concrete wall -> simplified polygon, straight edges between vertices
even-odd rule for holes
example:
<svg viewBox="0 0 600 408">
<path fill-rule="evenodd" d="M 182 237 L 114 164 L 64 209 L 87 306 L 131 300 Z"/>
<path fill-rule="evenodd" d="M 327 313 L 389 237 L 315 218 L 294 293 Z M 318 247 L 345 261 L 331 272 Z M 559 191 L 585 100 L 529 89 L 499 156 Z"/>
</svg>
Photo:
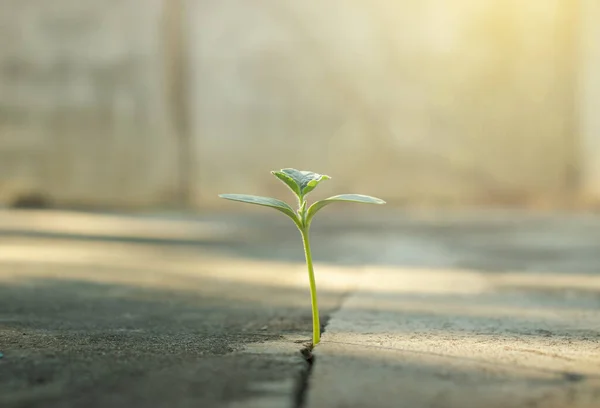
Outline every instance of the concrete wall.
<svg viewBox="0 0 600 408">
<path fill-rule="evenodd" d="M 599 171 L 584 154 L 577 130 L 587 137 L 586 143 L 595 143 L 596 119 L 580 105 L 594 103 L 597 94 L 582 91 L 577 35 L 588 36 L 587 49 L 593 48 L 595 32 L 574 31 L 578 3 L 567 0 L 430 0 L 414 1 L 302 0 L 104 0 L 0 0 L 0 205 L 20 191 L 42 190 L 59 203 L 163 206 L 184 201 L 199 209 L 223 204 L 215 196 L 222 192 L 245 192 L 286 197 L 285 190 L 267 171 L 288 166 L 328 173 L 335 178 L 321 189 L 321 193 L 358 192 L 382 196 L 392 203 L 517 203 L 575 193 L 581 180 L 600 180 Z M 585 82 L 594 81 L 600 62 L 586 56 Z"/>
<path fill-rule="evenodd" d="M 456 202 L 475 201 L 510 202 L 563 193 L 570 181 L 574 148 L 573 117 L 572 28 L 573 4 L 568 0 L 489 0 L 357 1 L 352 0 L 302 1 L 191 0 L 187 23 L 190 35 L 191 101 L 196 176 L 193 197 L 199 206 L 213 202 L 217 192 L 228 191 L 274 194 L 281 188 L 266 172 L 284 166 L 311 169 L 333 175 L 335 191 L 362 192 L 382 196 L 393 202 Z"/>
<path fill-rule="evenodd" d="M 161 203 L 171 200 L 177 187 L 177 136 L 171 131 L 163 50 L 164 33 L 162 0 L 0 0 L 0 202 L 9 202 L 32 191 L 48 195 L 57 203 L 96 205 L 138 205 L 148 203 Z"/>
</svg>

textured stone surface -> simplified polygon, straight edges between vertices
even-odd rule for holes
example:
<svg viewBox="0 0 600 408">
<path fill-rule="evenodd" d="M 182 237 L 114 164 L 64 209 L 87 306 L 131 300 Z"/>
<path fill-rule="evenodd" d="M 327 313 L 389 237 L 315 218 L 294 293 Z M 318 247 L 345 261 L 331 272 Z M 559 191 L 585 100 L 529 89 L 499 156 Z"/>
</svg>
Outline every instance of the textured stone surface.
<svg viewBox="0 0 600 408">
<path fill-rule="evenodd" d="M 62 212 L 0 211 L 0 354 L 0 407 L 101 407 L 110 406 L 262 408 L 294 406 L 306 365 L 299 356 L 299 349 L 310 339 L 311 321 L 306 275 L 299 234 L 284 215 L 257 217 L 222 215 L 151 214 L 135 216 Z M 538 215 L 510 212 L 399 214 L 377 212 L 322 216 L 314 226 L 312 238 L 319 298 L 326 331 L 316 350 L 306 407 L 506 407 L 595 408 L 600 400 L 600 217 L 584 215 Z"/>
<path fill-rule="evenodd" d="M 47 408 L 86 407 L 279 407 L 292 406 L 298 383 L 307 364 L 299 351 L 310 338 L 311 322 L 310 302 L 304 266 L 293 261 L 253 260 L 240 255 L 237 248 L 244 241 L 261 242 L 256 233 L 252 238 L 216 220 L 174 220 L 120 216 L 43 212 L 28 213 L 0 212 L 0 354 L 0 404 L 3 408 L 34 407 Z M 322 267 L 319 272 L 330 278 L 320 280 L 322 313 L 324 317 L 338 306 L 351 281 L 351 268 Z"/>
<path fill-rule="evenodd" d="M 313 352 L 316 360 L 310 382 L 308 408 L 350 407 L 442 407 L 447 408 L 508 407 L 592 408 L 600 405 L 600 272 L 598 219 L 554 218 L 539 222 L 517 216 L 512 222 L 490 223 L 491 219 L 473 224 L 463 222 L 438 226 L 437 233 L 427 233 L 425 224 L 395 236 L 404 237 L 388 247 L 386 266 L 369 267 L 358 280 L 357 288 L 331 318 L 321 342 Z"/>
</svg>

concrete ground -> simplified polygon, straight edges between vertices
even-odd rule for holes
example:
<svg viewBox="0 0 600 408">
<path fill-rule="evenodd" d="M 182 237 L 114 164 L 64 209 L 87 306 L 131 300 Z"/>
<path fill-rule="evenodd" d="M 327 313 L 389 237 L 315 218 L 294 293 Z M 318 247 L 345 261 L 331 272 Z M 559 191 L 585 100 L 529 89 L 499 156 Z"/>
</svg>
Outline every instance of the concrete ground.
<svg viewBox="0 0 600 408">
<path fill-rule="evenodd" d="M 326 327 L 321 343 L 313 350 L 314 363 L 309 366 L 300 353 L 310 336 L 310 309 L 302 251 L 296 231 L 283 216 L 259 212 L 243 216 L 218 215 L 193 217 L 170 214 L 130 216 L 49 211 L 1 211 L 0 216 L 0 372 L 0 407 L 264 407 L 600 407 L 600 216 L 537 216 L 517 213 L 421 214 L 330 214 L 315 221 L 313 240 L 319 297 Z"/>
</svg>

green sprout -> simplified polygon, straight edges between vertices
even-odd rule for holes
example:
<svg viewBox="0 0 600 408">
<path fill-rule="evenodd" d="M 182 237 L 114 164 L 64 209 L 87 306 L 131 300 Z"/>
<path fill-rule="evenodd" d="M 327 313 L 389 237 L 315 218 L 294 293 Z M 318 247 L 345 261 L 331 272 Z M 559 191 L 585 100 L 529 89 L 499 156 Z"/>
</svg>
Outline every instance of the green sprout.
<svg viewBox="0 0 600 408">
<path fill-rule="evenodd" d="M 296 195 L 298 202 L 298 208 L 295 212 L 290 205 L 283 201 L 273 198 L 241 194 L 222 194 L 218 197 L 230 200 L 270 207 L 279 211 L 290 217 L 301 233 L 309 277 L 312 310 L 313 328 L 313 345 L 317 345 L 320 340 L 320 327 L 316 288 L 309 235 L 311 223 L 316 213 L 324 207 L 334 202 L 350 202 L 374 204 L 386 204 L 382 199 L 358 194 L 345 194 L 333 196 L 326 199 L 314 202 L 311 206 L 307 206 L 306 196 L 317 187 L 320 182 L 332 178 L 328 176 L 308 171 L 301 171 L 289 168 L 278 171 L 271 171 L 272 174 L 288 186 L 291 191 Z"/>
</svg>

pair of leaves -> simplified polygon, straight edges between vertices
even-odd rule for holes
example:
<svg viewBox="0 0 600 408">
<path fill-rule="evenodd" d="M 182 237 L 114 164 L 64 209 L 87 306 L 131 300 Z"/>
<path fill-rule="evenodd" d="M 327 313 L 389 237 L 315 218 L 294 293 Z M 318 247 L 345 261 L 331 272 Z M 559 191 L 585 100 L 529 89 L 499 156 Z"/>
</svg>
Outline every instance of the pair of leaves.
<svg viewBox="0 0 600 408">
<path fill-rule="evenodd" d="M 285 202 L 274 198 L 240 194 L 221 194 L 219 197 L 230 200 L 264 206 L 273 208 L 289 216 L 300 227 L 299 220 L 293 209 Z M 307 222 L 309 222 L 320 209 L 334 202 L 349 202 L 375 204 L 385 204 L 385 201 L 374 197 L 356 194 L 341 194 L 314 203 L 309 207 L 307 215 Z"/>
<path fill-rule="evenodd" d="M 305 171 L 300 171 L 293 169 L 284 169 L 280 171 L 273 171 L 272 173 L 283 182 L 302 200 L 304 196 L 312 191 L 321 181 L 330 179 L 330 177 L 316 173 Z M 303 228 L 301 220 L 294 210 L 286 202 L 272 198 L 241 194 L 221 194 L 219 197 L 230 200 L 264 206 L 273 208 L 285 214 L 291 218 L 299 228 Z M 350 202 L 372 204 L 385 204 L 385 201 L 374 197 L 357 194 L 342 194 L 318 201 L 312 204 L 308 209 L 306 216 L 306 224 L 309 225 L 312 219 L 317 212 L 324 207 L 334 202 Z"/>
</svg>

